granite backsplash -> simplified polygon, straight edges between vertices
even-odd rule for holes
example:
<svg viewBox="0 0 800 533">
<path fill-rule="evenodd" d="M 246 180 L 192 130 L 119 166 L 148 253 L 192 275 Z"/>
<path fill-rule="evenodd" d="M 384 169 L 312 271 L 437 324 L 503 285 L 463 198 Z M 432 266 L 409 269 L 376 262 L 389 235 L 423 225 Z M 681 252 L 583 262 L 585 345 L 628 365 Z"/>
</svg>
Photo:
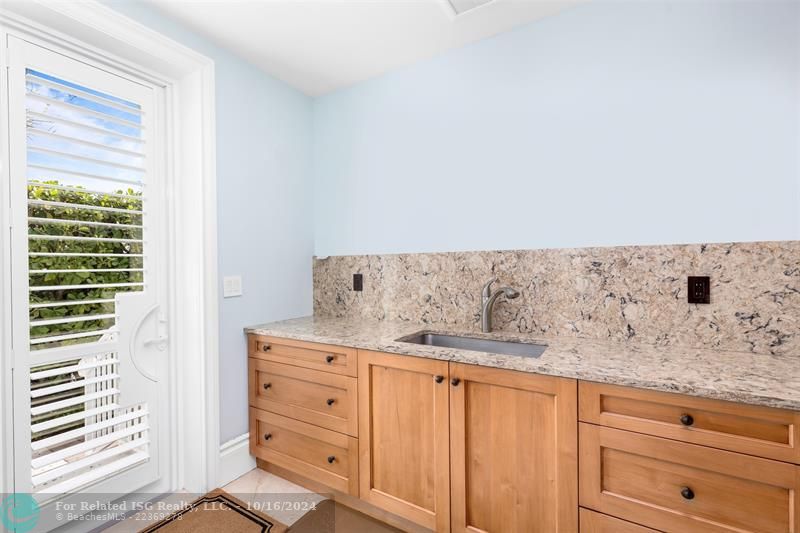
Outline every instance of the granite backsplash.
<svg viewBox="0 0 800 533">
<path fill-rule="evenodd" d="M 549 336 L 565 336 L 693 348 L 709 348 L 800 356 L 800 241 L 618 247 L 347 256 L 336 256 L 314 260 L 314 313 L 319 316 L 398 320 L 427 324 L 432 328 L 451 326 L 479 331 L 480 288 L 492 275 L 500 279 L 496 287 L 507 284 L 519 290 L 522 296 L 509 302 L 499 298 L 494 314 L 494 330 Z M 706 305 L 687 304 L 687 278 L 690 274 L 711 276 L 711 303 Z M 363 274 L 363 292 L 352 291 L 353 273 Z"/>
</svg>

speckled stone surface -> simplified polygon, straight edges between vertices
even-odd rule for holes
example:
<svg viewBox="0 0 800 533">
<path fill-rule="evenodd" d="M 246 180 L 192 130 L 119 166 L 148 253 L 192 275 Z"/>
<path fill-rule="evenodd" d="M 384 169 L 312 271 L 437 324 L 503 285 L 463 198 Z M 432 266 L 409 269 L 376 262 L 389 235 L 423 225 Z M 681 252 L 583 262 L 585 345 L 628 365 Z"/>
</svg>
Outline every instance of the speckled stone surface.
<svg viewBox="0 0 800 533">
<path fill-rule="evenodd" d="M 541 358 L 529 358 L 419 345 L 401 342 L 396 340 L 421 331 L 432 331 L 440 333 L 466 333 L 453 328 L 432 328 L 423 324 L 385 320 L 379 321 L 356 318 L 308 317 L 249 327 L 246 332 L 313 342 L 332 344 L 405 355 L 415 356 L 621 385 L 766 406 L 800 410 L 800 358 L 744 352 L 658 346 L 631 342 L 602 341 L 567 337 L 550 337 L 504 333 L 485 334 L 466 332 L 471 336 L 516 340 L 544 344 L 548 346 Z"/>
<path fill-rule="evenodd" d="M 661 346 L 729 350 L 800 357 L 800 241 L 750 243 L 619 247 L 600 248 L 350 256 L 314 260 L 314 315 L 404 321 L 436 327 L 479 331 L 480 288 L 487 279 L 497 275 L 500 284 L 509 285 L 521 291 L 521 297 L 508 303 L 501 298 L 495 308 L 494 319 L 495 330 L 553 337 L 619 341 Z M 710 275 L 712 280 L 711 305 L 689 305 L 686 300 L 688 275 Z M 364 274 L 364 292 L 352 292 L 352 273 Z"/>
</svg>

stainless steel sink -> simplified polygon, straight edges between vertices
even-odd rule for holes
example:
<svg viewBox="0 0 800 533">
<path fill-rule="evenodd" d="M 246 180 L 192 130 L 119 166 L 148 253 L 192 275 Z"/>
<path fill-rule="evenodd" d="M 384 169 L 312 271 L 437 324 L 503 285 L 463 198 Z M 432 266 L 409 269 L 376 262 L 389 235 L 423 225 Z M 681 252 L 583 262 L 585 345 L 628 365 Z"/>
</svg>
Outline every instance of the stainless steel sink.
<svg viewBox="0 0 800 533">
<path fill-rule="evenodd" d="M 548 346 L 538 344 L 488 339 L 430 333 L 423 332 L 411 335 L 397 340 L 399 342 L 403 342 L 424 345 L 459 349 L 518 356 L 539 358 Z"/>
</svg>

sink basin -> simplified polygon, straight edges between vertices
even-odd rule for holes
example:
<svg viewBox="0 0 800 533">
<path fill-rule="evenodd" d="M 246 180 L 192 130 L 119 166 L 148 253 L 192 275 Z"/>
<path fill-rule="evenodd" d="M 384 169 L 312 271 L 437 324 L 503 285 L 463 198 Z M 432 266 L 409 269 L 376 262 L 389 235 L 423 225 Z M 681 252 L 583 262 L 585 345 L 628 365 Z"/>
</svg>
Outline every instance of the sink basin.
<svg viewBox="0 0 800 533">
<path fill-rule="evenodd" d="M 547 346 L 538 344 L 460 336 L 429 333 L 419 333 L 399 339 L 397 341 L 423 345 L 452 348 L 499 354 L 511 355 L 536 358 L 542 355 Z"/>
</svg>

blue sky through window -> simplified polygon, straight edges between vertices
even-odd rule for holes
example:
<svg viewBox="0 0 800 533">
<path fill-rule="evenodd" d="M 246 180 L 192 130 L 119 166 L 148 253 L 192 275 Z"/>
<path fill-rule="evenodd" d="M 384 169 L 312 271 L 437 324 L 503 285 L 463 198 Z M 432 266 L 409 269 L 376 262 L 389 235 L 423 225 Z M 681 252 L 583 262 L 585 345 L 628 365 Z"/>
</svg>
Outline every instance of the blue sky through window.
<svg viewBox="0 0 800 533">
<path fill-rule="evenodd" d="M 33 70 L 27 69 L 28 148 L 28 178 L 34 180 L 56 179 L 61 182 L 97 190 L 110 190 L 126 189 L 128 185 L 116 182 L 108 182 L 102 178 L 129 180 L 138 184 L 143 181 L 144 143 L 141 109 L 139 105 L 90 88 Z M 139 185 L 133 185 L 134 190 L 140 190 Z"/>
</svg>

